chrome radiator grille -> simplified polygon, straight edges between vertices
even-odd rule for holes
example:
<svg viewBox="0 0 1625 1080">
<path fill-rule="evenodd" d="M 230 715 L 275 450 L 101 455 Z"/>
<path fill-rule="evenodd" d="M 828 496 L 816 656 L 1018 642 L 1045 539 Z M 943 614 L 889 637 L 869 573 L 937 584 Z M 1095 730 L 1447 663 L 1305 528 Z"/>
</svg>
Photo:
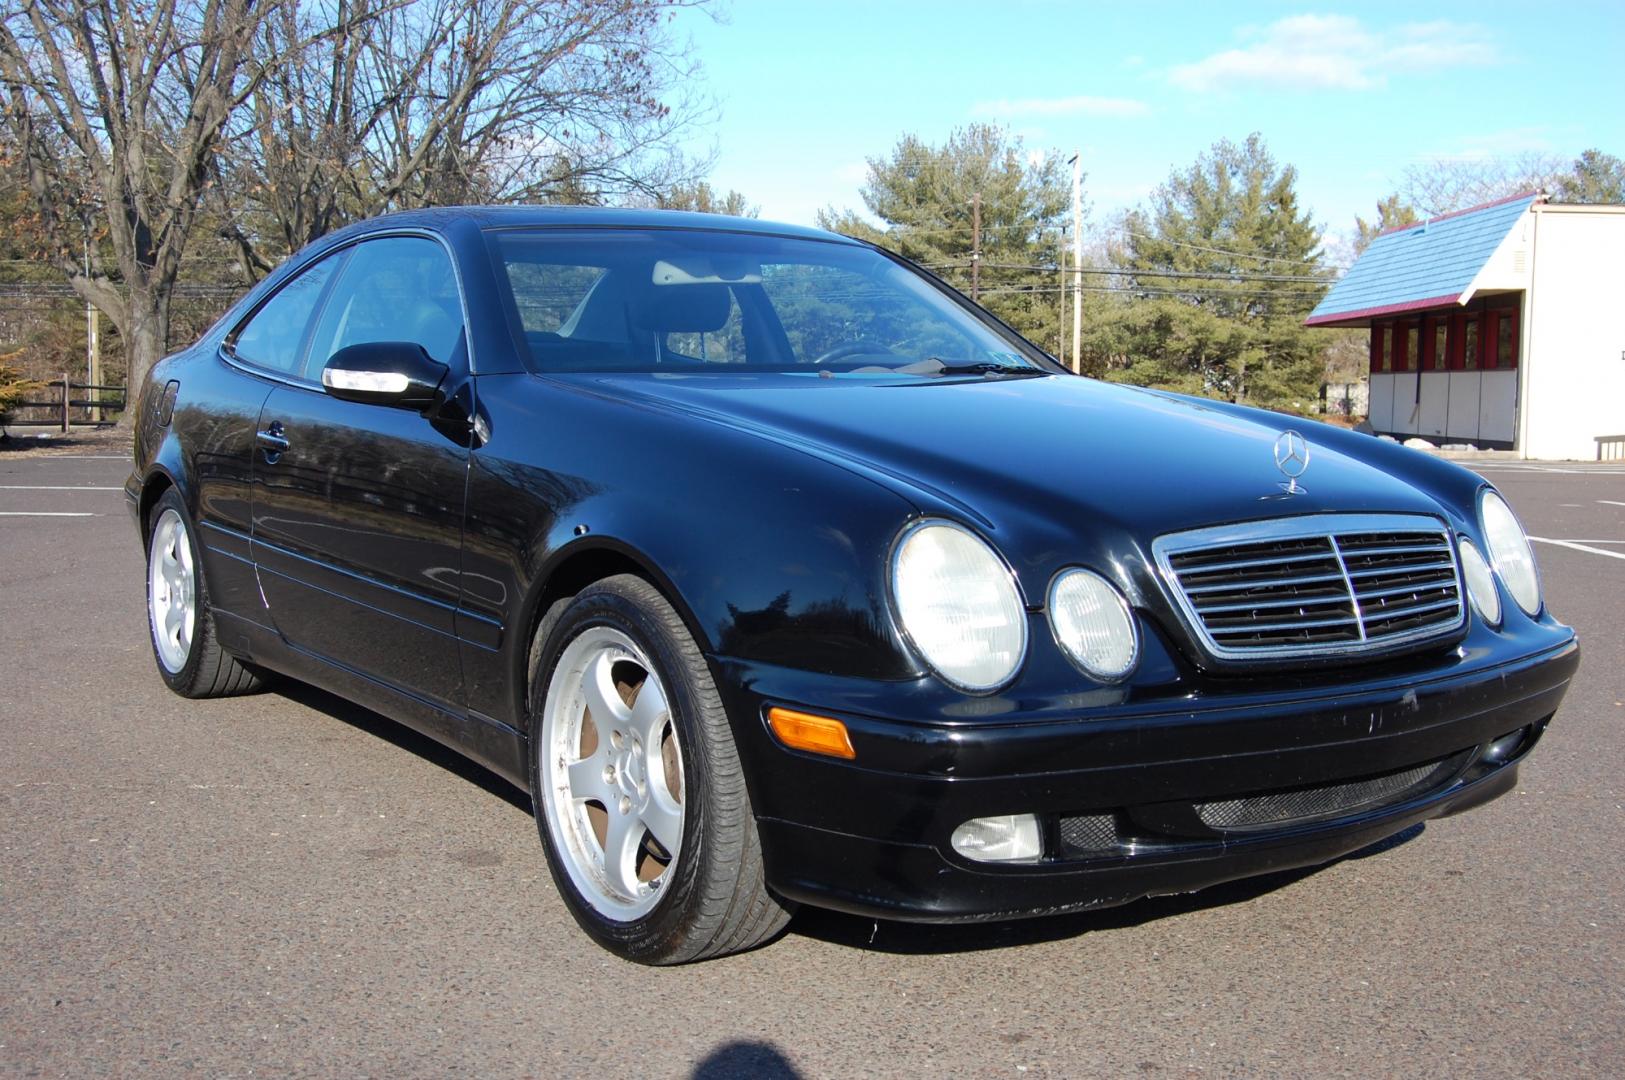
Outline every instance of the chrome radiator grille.
<svg viewBox="0 0 1625 1080">
<path fill-rule="evenodd" d="M 1435 519 L 1411 515 L 1318 515 L 1250 523 L 1162 536 L 1154 542 L 1153 551 L 1186 621 L 1204 649 L 1219 660 L 1250 661 L 1381 652 L 1450 634 L 1462 627 L 1465 616 L 1454 547 L 1446 528 Z"/>
</svg>

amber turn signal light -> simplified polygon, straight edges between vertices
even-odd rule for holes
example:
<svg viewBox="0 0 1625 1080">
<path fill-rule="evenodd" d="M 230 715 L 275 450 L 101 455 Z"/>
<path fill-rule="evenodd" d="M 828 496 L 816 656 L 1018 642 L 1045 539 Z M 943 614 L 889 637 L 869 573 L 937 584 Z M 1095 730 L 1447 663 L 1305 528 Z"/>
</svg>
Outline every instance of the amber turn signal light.
<svg viewBox="0 0 1625 1080">
<path fill-rule="evenodd" d="M 788 747 L 813 753 L 851 760 L 856 756 L 844 724 L 836 719 L 775 707 L 769 710 L 769 723 L 776 737 Z"/>
</svg>

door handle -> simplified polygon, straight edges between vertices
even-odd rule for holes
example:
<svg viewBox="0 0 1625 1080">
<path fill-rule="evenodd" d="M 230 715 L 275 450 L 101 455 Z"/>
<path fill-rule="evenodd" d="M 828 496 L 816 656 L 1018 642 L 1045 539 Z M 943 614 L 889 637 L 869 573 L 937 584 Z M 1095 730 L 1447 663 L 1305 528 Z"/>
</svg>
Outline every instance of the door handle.
<svg viewBox="0 0 1625 1080">
<path fill-rule="evenodd" d="M 281 454 L 287 451 L 290 445 L 288 440 L 284 435 L 284 428 L 281 422 L 273 422 L 267 429 L 256 432 L 256 439 L 264 453 L 268 463 L 275 464 Z"/>
</svg>

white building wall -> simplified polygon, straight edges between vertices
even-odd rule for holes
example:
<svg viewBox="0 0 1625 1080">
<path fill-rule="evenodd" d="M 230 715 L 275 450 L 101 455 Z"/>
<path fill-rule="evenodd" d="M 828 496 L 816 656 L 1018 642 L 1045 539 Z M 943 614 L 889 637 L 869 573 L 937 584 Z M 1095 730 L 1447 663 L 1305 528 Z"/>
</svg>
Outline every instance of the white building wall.
<svg viewBox="0 0 1625 1080">
<path fill-rule="evenodd" d="M 1393 400 L 1391 425 L 1387 430 L 1398 436 L 1409 437 L 1419 434 L 1420 409 L 1418 398 L 1417 372 L 1393 374 Z"/>
<path fill-rule="evenodd" d="M 1517 371 L 1488 370 L 1479 373 L 1480 388 L 1478 429 L 1477 438 L 1484 441 L 1512 443 L 1516 435 L 1516 418 L 1519 375 Z"/>
<path fill-rule="evenodd" d="M 1479 437 L 1481 372 L 1475 371 L 1449 372 L 1447 442 L 1475 442 Z"/>
<path fill-rule="evenodd" d="M 1625 434 L 1625 207 L 1536 206 L 1531 213 L 1535 217 L 1524 342 L 1520 363 L 1523 385 L 1520 397 L 1518 448 L 1527 458 L 1595 460 L 1597 436 Z"/>
<path fill-rule="evenodd" d="M 1451 372 L 1422 372 L 1420 392 L 1421 397 L 1418 435 L 1438 444 L 1446 436 L 1449 398 L 1449 381 L 1453 376 Z"/>
<path fill-rule="evenodd" d="M 1378 372 L 1370 374 L 1369 383 L 1369 404 L 1368 421 L 1377 432 L 1388 433 L 1394 430 L 1392 426 L 1395 374 Z"/>
</svg>

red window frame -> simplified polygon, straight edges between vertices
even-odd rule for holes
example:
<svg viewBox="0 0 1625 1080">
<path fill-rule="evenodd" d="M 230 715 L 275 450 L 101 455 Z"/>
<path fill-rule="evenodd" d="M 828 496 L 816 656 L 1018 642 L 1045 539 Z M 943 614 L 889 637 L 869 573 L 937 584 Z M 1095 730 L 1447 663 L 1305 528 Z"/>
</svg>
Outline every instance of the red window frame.
<svg viewBox="0 0 1625 1080">
<path fill-rule="evenodd" d="M 1465 370 L 1464 356 L 1466 318 L 1465 314 L 1458 312 L 1449 316 L 1447 336 L 1448 350 L 1448 370 L 1456 371 Z"/>
<path fill-rule="evenodd" d="M 1499 314 L 1500 320 L 1510 326 L 1507 355 L 1501 356 L 1499 352 L 1499 334 L 1496 339 L 1496 348 L 1498 360 L 1504 362 L 1498 365 L 1498 370 L 1516 370 L 1519 364 L 1520 340 L 1520 312 L 1518 306 L 1503 308 Z"/>
<path fill-rule="evenodd" d="M 1400 322 L 1391 323 L 1390 368 L 1396 372 L 1406 372 L 1412 370 L 1410 359 L 1408 355 L 1408 337 L 1405 324 Z"/>
<path fill-rule="evenodd" d="M 1470 312 L 1462 315 L 1462 346 L 1461 350 L 1462 370 L 1483 371 L 1484 335 L 1483 312 Z M 1467 366 L 1470 359 L 1471 367 Z"/>
</svg>

